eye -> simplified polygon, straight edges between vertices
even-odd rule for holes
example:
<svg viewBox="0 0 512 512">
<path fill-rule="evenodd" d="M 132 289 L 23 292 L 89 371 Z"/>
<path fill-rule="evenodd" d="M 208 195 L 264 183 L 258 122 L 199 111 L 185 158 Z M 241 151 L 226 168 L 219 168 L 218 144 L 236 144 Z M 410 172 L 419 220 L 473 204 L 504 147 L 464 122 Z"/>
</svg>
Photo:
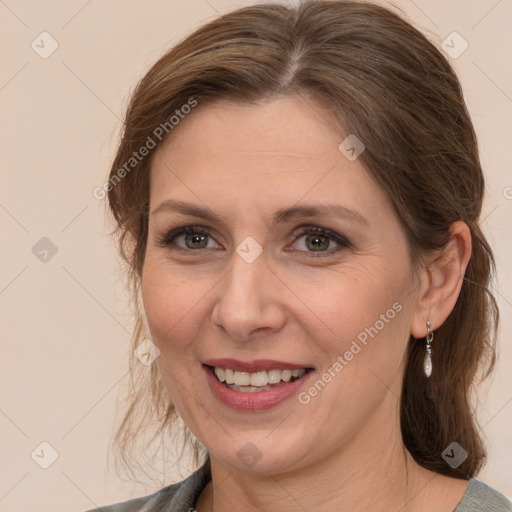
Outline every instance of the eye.
<svg viewBox="0 0 512 512">
<path fill-rule="evenodd" d="M 324 228 L 312 226 L 303 228 L 298 232 L 293 233 L 294 239 L 294 243 L 299 242 L 299 251 L 313 253 L 314 257 L 322 256 L 322 253 L 332 254 L 341 250 L 344 248 L 350 248 L 351 246 L 350 242 L 344 237 L 330 230 Z M 333 245 L 338 246 L 331 251 Z"/>
<path fill-rule="evenodd" d="M 208 231 L 198 226 L 188 226 L 177 228 L 172 230 L 163 237 L 163 239 L 159 240 L 158 244 L 164 247 L 174 245 L 177 247 L 171 247 L 177 249 L 186 251 L 202 249 L 211 249 L 216 247 L 209 245 L 213 240 L 209 235 Z M 181 240 L 181 244 L 177 242 Z"/>
<path fill-rule="evenodd" d="M 310 256 L 319 257 L 337 252 L 344 248 L 348 248 L 352 247 L 351 243 L 344 237 L 328 229 L 314 226 L 309 226 L 300 228 L 292 234 L 293 242 L 298 243 L 299 247 L 298 252 L 309 253 Z M 197 226 L 187 226 L 174 229 L 169 232 L 163 237 L 156 242 L 160 246 L 175 250 L 188 252 L 195 251 L 197 252 L 202 249 L 213 249 L 217 248 L 213 239 L 210 235 L 207 229 Z M 337 247 L 332 248 L 333 244 Z"/>
</svg>

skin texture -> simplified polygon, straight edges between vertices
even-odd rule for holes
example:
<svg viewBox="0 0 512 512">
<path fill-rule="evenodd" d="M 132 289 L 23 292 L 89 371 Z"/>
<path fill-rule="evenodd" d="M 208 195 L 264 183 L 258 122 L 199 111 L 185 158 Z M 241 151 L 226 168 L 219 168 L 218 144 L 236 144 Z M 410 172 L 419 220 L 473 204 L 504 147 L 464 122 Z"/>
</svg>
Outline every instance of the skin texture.
<svg viewBox="0 0 512 512">
<path fill-rule="evenodd" d="M 199 107 L 173 130 L 171 138 L 156 152 L 151 171 L 149 234 L 143 274 L 143 299 L 150 336 L 161 351 L 157 363 L 170 397 L 188 427 L 210 452 L 213 479 L 198 501 L 197 510 L 367 510 L 453 510 L 464 494 L 468 482 L 437 475 L 418 466 L 404 448 L 399 428 L 399 400 L 408 336 L 425 337 L 427 320 L 437 329 L 455 305 L 471 250 L 469 230 L 462 222 L 452 225 L 453 236 L 443 253 L 427 254 L 421 271 L 413 271 L 403 229 L 388 198 L 372 179 L 358 158 L 351 162 L 337 148 L 346 135 L 322 106 L 299 98 L 285 97 L 250 106 L 221 101 Z M 294 396 L 269 411 L 235 411 L 222 404 L 211 393 L 201 364 L 209 358 L 230 357 L 244 361 L 275 359 L 315 368 L 314 382 L 346 352 L 360 333 L 376 323 L 395 303 L 402 307 L 307 405 Z M 329 216 L 294 219 L 270 228 L 271 217 L 280 207 L 328 204 L 337 204 L 357 212 L 365 221 Z M 209 208 L 225 219 L 226 224 L 155 208 L 170 198 Z M 186 235 L 179 235 L 165 247 L 161 242 L 172 228 L 198 225 L 209 232 L 206 248 L 186 248 Z M 327 228 L 350 241 L 346 248 L 318 234 L 325 250 L 320 252 L 308 234 L 299 234 L 301 226 Z M 264 250 L 250 265 L 235 250 L 250 235 Z M 237 454 L 251 442 L 262 456 L 250 469 Z M 189 247 L 199 243 L 189 236 Z"/>
</svg>

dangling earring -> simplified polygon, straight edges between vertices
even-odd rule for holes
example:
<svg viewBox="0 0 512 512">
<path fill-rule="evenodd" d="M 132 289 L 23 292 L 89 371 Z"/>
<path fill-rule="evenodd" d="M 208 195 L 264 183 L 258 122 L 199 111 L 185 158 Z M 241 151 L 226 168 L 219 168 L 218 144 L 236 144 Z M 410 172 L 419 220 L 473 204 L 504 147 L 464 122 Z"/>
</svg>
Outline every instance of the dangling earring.
<svg viewBox="0 0 512 512">
<path fill-rule="evenodd" d="M 426 347 L 426 354 L 424 362 L 424 371 L 427 378 L 431 376 L 432 370 L 432 362 L 431 355 L 432 351 L 431 344 L 433 340 L 433 333 L 430 328 L 430 321 L 427 321 L 426 326 L 427 324 Z"/>
</svg>

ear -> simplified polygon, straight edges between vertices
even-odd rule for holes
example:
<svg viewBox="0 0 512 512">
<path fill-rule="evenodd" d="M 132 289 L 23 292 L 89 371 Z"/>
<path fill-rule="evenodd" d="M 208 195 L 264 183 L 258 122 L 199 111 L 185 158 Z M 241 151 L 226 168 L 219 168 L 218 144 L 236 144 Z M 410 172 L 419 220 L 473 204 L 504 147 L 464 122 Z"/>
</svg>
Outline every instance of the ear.
<svg viewBox="0 0 512 512">
<path fill-rule="evenodd" d="M 430 256 L 420 276 L 419 292 L 416 306 L 411 325 L 411 334 L 418 339 L 427 335 L 426 322 L 430 321 L 433 330 L 439 328 L 445 321 L 453 309 L 460 293 L 465 272 L 471 256 L 472 247 L 470 230 L 464 222 L 458 221 L 450 226 L 450 238 L 444 248 Z"/>
</svg>

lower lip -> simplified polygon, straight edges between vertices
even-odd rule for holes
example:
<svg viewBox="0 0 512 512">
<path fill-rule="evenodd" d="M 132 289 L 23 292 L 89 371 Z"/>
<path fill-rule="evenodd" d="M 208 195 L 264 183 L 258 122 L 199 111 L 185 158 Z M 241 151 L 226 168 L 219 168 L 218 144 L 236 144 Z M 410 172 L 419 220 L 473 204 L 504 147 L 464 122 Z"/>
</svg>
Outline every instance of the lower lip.
<svg viewBox="0 0 512 512">
<path fill-rule="evenodd" d="M 213 373 L 210 367 L 203 365 L 208 383 L 215 397 L 226 406 L 236 410 L 255 411 L 261 411 L 268 410 L 278 405 L 298 392 L 299 388 L 308 380 L 313 371 L 308 371 L 300 378 L 290 383 L 265 391 L 254 392 L 250 393 L 237 391 L 228 388 L 225 384 L 220 382 Z"/>
</svg>

